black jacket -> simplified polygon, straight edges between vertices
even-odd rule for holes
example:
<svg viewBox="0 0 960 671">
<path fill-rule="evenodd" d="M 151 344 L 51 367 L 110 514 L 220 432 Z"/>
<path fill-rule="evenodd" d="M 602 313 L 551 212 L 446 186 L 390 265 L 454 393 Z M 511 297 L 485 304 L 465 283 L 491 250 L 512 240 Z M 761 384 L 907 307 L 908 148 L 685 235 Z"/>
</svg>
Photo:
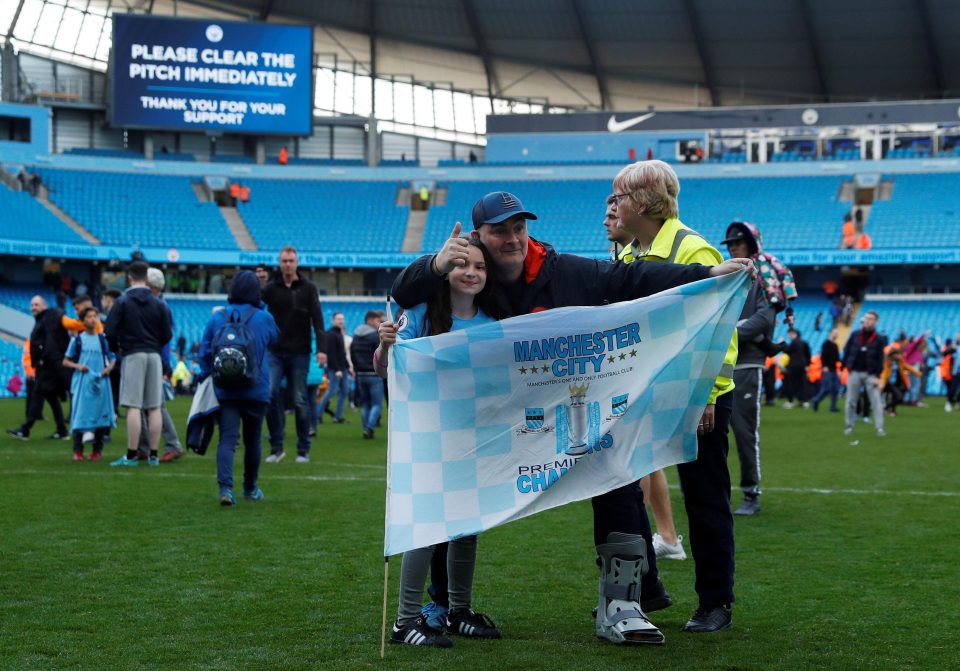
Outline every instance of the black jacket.
<svg viewBox="0 0 960 671">
<path fill-rule="evenodd" d="M 331 371 L 346 373 L 349 369 L 343 335 L 339 328 L 333 327 L 326 332 L 326 344 L 328 357 L 326 368 Z"/>
<path fill-rule="evenodd" d="M 864 372 L 873 376 L 879 376 L 883 370 L 884 351 L 887 341 L 885 337 L 874 330 L 871 334 L 866 334 L 860 329 L 851 334 L 845 345 L 843 355 L 843 364 L 849 371 Z M 862 358 L 857 356 L 863 354 Z"/>
<path fill-rule="evenodd" d="M 594 260 L 574 255 L 558 253 L 549 243 L 540 243 L 531 237 L 523 276 L 518 285 L 502 287 L 501 306 L 505 317 L 525 314 L 546 309 L 569 306 L 590 306 L 629 300 L 650 295 L 681 285 L 709 277 L 710 268 L 698 264 L 682 265 L 638 261 L 628 264 Z M 392 296 L 401 307 L 408 308 L 425 302 L 435 293 L 441 280 L 429 269 L 434 256 L 423 256 L 400 273 L 393 284 Z"/>
<path fill-rule="evenodd" d="M 165 304 L 153 295 L 148 287 L 131 287 L 118 299 L 108 315 L 104 331 L 110 346 L 122 356 L 140 352 L 150 352 L 160 354 L 162 349 L 172 338 L 172 327 L 169 309 Z"/>
<path fill-rule="evenodd" d="M 33 367 L 37 370 L 38 374 L 45 369 L 59 371 L 62 367 L 62 362 L 71 337 L 63 327 L 61 322 L 63 314 L 61 310 L 54 308 L 48 308 L 35 316 L 35 323 L 30 336 L 30 354 Z"/>
<path fill-rule="evenodd" d="M 828 340 L 824 342 L 821 351 L 821 361 L 824 371 L 836 372 L 836 363 L 840 360 L 839 349 L 835 342 Z"/>
<path fill-rule="evenodd" d="M 759 336 L 764 336 L 770 341 L 773 336 L 776 318 L 776 310 L 768 303 L 766 293 L 758 280 L 753 286 L 747 297 L 737 325 L 738 343 L 738 357 L 735 369 L 763 368 L 765 363 L 766 355 L 753 340 Z"/>
<path fill-rule="evenodd" d="M 362 324 L 355 330 L 350 348 L 351 359 L 353 363 L 354 369 L 357 374 L 366 373 L 375 373 L 373 365 L 373 355 L 379 344 L 379 337 L 378 330 L 366 324 Z"/>
<path fill-rule="evenodd" d="M 267 283 L 262 292 L 262 299 L 273 316 L 280 330 L 280 336 L 276 343 L 270 347 L 270 351 L 285 354 L 311 354 L 310 330 L 312 325 L 316 339 L 316 352 L 326 353 L 326 342 L 323 317 L 320 308 L 318 291 L 311 282 L 298 276 L 289 288 L 284 283 L 282 275 L 278 274 L 273 280 Z"/>
<path fill-rule="evenodd" d="M 793 369 L 804 368 L 808 366 L 812 357 L 810 348 L 807 342 L 800 337 L 788 344 L 784 351 L 789 357 L 788 369 Z"/>
</svg>

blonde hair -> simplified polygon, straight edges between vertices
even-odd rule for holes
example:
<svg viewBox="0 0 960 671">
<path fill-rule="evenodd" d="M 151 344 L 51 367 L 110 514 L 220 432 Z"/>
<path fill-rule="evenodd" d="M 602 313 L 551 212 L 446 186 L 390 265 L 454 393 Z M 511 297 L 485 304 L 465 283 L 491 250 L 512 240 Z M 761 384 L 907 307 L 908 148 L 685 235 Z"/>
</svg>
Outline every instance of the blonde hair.
<svg viewBox="0 0 960 671">
<path fill-rule="evenodd" d="M 628 193 L 638 209 L 638 213 L 651 217 L 666 219 L 678 217 L 679 211 L 677 200 L 680 188 L 678 177 L 670 165 L 660 160 L 649 160 L 636 162 L 623 168 L 614 179 L 615 189 L 621 193 Z"/>
</svg>

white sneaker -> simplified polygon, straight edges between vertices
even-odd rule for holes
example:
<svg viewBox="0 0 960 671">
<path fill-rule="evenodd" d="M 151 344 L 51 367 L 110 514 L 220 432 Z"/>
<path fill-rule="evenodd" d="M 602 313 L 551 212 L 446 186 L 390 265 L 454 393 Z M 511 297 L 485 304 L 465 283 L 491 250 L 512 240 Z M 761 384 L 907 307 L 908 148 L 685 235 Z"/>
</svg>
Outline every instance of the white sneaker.
<svg viewBox="0 0 960 671">
<path fill-rule="evenodd" d="M 286 455 L 284 451 L 277 453 L 272 453 L 266 457 L 265 462 L 268 463 L 279 463 L 284 459 Z"/>
<path fill-rule="evenodd" d="M 793 402 L 789 401 L 785 401 L 783 405 L 784 410 L 785 409 L 793 409 L 794 405 Z"/>
<path fill-rule="evenodd" d="M 878 429 L 877 432 L 878 437 L 885 437 L 886 435 L 885 430 L 883 429 Z"/>
<path fill-rule="evenodd" d="M 309 463 L 310 460 L 308 455 L 299 455 L 295 458 L 296 463 Z"/>
<path fill-rule="evenodd" d="M 944 408 L 945 412 L 952 412 L 953 408 L 952 404 L 950 402 L 946 402 Z"/>
<path fill-rule="evenodd" d="M 845 428 L 844 433 L 845 436 L 849 436 L 853 434 L 853 428 Z"/>
<path fill-rule="evenodd" d="M 657 559 L 685 560 L 687 556 L 682 545 L 683 535 L 678 535 L 676 543 L 672 545 L 665 542 L 659 534 L 656 532 L 653 536 L 653 545 Z"/>
</svg>

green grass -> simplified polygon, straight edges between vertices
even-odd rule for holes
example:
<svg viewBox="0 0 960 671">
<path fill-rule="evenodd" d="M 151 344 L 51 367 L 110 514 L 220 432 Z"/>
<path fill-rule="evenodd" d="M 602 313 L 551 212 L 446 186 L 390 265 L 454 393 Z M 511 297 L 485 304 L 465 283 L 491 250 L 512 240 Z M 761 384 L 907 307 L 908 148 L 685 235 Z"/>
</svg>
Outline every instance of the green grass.
<svg viewBox="0 0 960 671">
<path fill-rule="evenodd" d="M 960 498 L 960 413 L 946 414 L 940 402 L 928 409 L 906 408 L 888 423 L 888 437 L 879 440 L 866 425 L 857 425 L 858 445 L 843 436 L 840 415 L 766 408 L 763 419 L 764 510 L 758 518 L 737 521 L 737 580 L 733 630 L 698 637 L 678 631 L 696 606 L 692 562 L 663 562 L 662 574 L 676 604 L 653 618 L 668 637 L 662 648 L 621 648 L 596 640 L 590 615 L 596 588 L 590 504 L 581 502 L 496 529 L 481 536 L 474 605 L 493 616 L 505 634 L 501 642 L 458 640 L 450 651 L 388 646 L 384 661 L 379 656 L 383 569 L 384 431 L 373 442 L 361 440 L 358 416 L 348 413 L 349 425 L 320 427 L 309 464 L 264 464 L 260 478 L 267 500 L 226 509 L 218 507 L 214 457 L 190 455 L 178 462 L 117 472 L 106 463 L 71 463 L 69 444 L 42 439 L 54 429 L 49 423 L 38 425 L 29 444 L 0 436 L 0 669 L 619 669 L 955 669 L 960 544 L 956 520 Z M 23 401 L 0 401 L 0 427 L 14 427 L 22 417 Z M 399 560 L 391 560 L 389 616 L 395 616 Z M 673 493 L 678 529 L 687 530 L 678 490 Z M 187 400 L 178 400 L 171 409 L 179 425 L 187 412 Z M 106 456 L 121 454 L 122 428 Z"/>
</svg>

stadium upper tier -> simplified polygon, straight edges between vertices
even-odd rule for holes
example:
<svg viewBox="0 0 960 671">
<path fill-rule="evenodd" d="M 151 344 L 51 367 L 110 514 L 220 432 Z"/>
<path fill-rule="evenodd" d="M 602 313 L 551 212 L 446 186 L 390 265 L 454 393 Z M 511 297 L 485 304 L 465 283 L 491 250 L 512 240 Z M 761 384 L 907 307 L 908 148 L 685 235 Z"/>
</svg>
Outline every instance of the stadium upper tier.
<svg viewBox="0 0 960 671">
<path fill-rule="evenodd" d="M 711 244 L 718 246 L 729 223 L 736 220 L 753 222 L 779 248 L 802 249 L 836 249 L 843 215 L 850 211 L 850 204 L 839 201 L 838 196 L 844 177 L 809 177 L 686 179 L 682 181 L 679 200 L 681 220 L 704 236 Z M 450 182 L 446 205 L 431 208 L 423 240 L 423 250 L 439 249 L 457 219 L 469 227 L 470 213 L 478 196 L 493 188 L 510 191 L 521 199 L 526 208 L 538 215 L 539 220 L 530 223 L 530 230 L 535 237 L 548 241 L 562 251 L 581 252 L 602 252 L 606 247 L 602 224 L 605 208 L 605 200 L 611 189 L 610 181 L 551 181 L 457 182 Z"/>
<path fill-rule="evenodd" d="M 397 206 L 395 202 L 400 184 L 391 182 L 378 182 L 251 179 L 242 182 L 252 190 L 249 202 L 239 204 L 240 213 L 260 249 L 279 249 L 286 245 L 294 245 L 300 249 L 321 250 L 328 252 L 400 252 L 409 214 L 409 206 Z"/>
<path fill-rule="evenodd" d="M 477 167 L 431 172 L 419 168 L 333 169 L 241 165 L 244 174 L 220 173 L 210 164 L 169 162 L 151 167 L 149 175 L 133 162 L 127 170 L 112 167 L 119 159 L 103 158 L 104 170 L 55 163 L 28 169 L 39 174 L 50 190 L 50 200 L 106 245 L 91 255 L 99 258 L 116 246 L 149 248 L 151 258 L 162 258 L 171 247 L 195 252 L 180 262 L 236 264 L 241 248 L 215 203 L 205 202 L 200 187 L 205 175 L 235 180 L 250 188 L 249 202 L 237 206 L 258 250 L 272 254 L 288 243 L 302 251 L 330 254 L 400 255 L 412 216 L 402 190 L 427 180 L 448 191 L 427 211 L 422 242 L 412 252 L 437 250 L 458 219 L 469 229 L 473 203 L 488 190 L 509 190 L 541 218 L 529 225 L 534 236 L 553 243 L 559 250 L 603 257 L 608 249 L 601 223 L 615 167 L 555 168 L 542 173 L 514 168 Z M 807 163 L 792 167 L 785 165 L 747 166 L 736 177 L 711 164 L 677 169 L 681 172 L 680 219 L 718 246 L 730 221 L 747 220 L 760 227 L 768 247 L 776 253 L 805 255 L 805 265 L 815 261 L 809 252 L 839 250 L 842 216 L 852 211 L 852 202 L 840 200 L 841 191 L 849 193 L 854 174 L 807 174 Z M 958 211 L 953 202 L 960 172 L 884 173 L 884 182 L 892 184 L 890 200 L 875 200 L 864 227 L 876 250 L 905 252 L 921 249 L 955 254 L 960 247 Z M 0 187 L 0 239 L 72 244 L 75 251 L 88 243 L 27 194 Z M 70 253 L 44 250 L 14 253 L 70 256 Z M 389 267 L 407 262 L 403 256 L 394 256 Z M 363 260 L 354 258 L 347 266 L 365 267 Z"/>
<path fill-rule="evenodd" d="M 87 244 L 84 239 L 55 216 L 28 193 L 23 191 L 13 192 L 0 182 L 0 237 L 14 237 L 46 242 L 54 242 L 72 244 Z"/>
<path fill-rule="evenodd" d="M 200 203 L 192 188 L 190 178 L 180 176 L 50 169 L 43 168 L 36 170 L 50 190 L 50 199 L 105 244 L 216 249 L 236 249 L 236 242 L 214 203 Z"/>
</svg>

